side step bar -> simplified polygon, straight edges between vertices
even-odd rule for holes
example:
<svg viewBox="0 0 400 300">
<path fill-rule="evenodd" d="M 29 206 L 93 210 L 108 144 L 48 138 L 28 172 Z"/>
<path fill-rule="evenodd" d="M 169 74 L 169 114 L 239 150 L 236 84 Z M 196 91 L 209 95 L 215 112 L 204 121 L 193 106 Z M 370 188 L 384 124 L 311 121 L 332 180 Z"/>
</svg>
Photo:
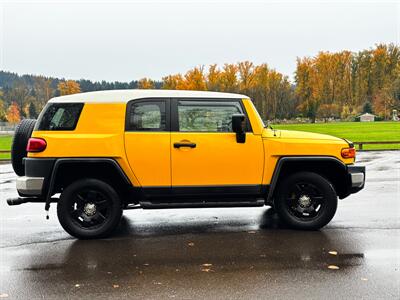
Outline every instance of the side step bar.
<svg viewBox="0 0 400 300">
<path fill-rule="evenodd" d="M 251 200 L 251 201 L 247 200 L 247 201 L 238 199 L 237 201 L 214 201 L 192 202 L 179 202 L 175 203 L 171 202 L 161 202 L 141 201 L 140 206 L 144 209 L 152 209 L 173 208 L 196 208 L 219 207 L 258 207 L 266 205 L 264 199 Z"/>
</svg>

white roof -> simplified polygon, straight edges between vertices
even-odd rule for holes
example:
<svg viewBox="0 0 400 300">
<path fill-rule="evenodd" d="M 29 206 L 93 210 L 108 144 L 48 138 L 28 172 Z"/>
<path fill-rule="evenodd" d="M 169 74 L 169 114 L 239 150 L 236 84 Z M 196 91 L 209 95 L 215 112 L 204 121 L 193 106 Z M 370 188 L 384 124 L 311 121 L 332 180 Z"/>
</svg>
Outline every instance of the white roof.
<svg viewBox="0 0 400 300">
<path fill-rule="evenodd" d="M 156 90 L 145 90 L 133 89 L 131 90 L 113 90 L 89 92 L 62 96 L 50 99 L 49 102 L 68 102 L 91 103 L 125 103 L 131 100 L 146 98 L 171 98 L 175 97 L 180 98 L 235 98 L 239 99 L 250 98 L 247 96 L 238 94 L 202 91 L 174 90 L 164 90 L 160 89 Z"/>
</svg>

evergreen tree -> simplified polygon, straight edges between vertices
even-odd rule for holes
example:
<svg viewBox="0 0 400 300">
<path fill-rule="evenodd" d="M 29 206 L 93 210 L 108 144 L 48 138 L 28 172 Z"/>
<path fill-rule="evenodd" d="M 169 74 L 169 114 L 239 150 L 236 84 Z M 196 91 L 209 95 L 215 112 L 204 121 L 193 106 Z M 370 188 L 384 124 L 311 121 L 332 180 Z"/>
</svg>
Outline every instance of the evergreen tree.
<svg viewBox="0 0 400 300">
<path fill-rule="evenodd" d="M 36 119 L 38 116 L 36 108 L 34 104 L 33 103 L 32 101 L 29 105 L 28 111 L 29 113 L 29 118 L 34 119 Z"/>
</svg>

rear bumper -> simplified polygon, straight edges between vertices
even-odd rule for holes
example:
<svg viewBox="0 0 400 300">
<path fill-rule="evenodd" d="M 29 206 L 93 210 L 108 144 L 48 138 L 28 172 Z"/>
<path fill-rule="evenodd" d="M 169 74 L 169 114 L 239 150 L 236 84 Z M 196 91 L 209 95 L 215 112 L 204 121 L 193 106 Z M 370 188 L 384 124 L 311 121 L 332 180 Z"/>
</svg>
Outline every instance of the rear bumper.
<svg viewBox="0 0 400 300">
<path fill-rule="evenodd" d="M 25 176 L 18 177 L 16 181 L 16 187 L 19 195 L 23 197 L 38 197 L 43 198 L 47 195 L 49 183 L 55 160 L 56 159 L 40 158 L 24 158 Z"/>
<path fill-rule="evenodd" d="M 45 177 L 33 177 L 21 176 L 23 177 L 18 177 L 16 181 L 16 186 L 17 190 L 20 195 L 31 196 L 40 196 L 42 193 L 44 181 Z"/>
</svg>

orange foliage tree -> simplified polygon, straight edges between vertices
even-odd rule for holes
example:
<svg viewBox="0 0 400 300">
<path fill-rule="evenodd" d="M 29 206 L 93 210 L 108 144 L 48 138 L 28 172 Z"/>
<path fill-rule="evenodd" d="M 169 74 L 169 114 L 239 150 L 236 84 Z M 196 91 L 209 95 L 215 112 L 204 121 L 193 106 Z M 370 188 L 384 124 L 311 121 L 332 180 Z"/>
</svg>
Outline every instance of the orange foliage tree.
<svg viewBox="0 0 400 300">
<path fill-rule="evenodd" d="M 18 123 L 19 122 L 21 118 L 20 115 L 20 111 L 18 105 L 15 103 L 17 102 L 12 102 L 7 111 L 6 118 L 9 123 L 14 124 Z"/>
<path fill-rule="evenodd" d="M 70 80 L 65 81 L 59 82 L 58 86 L 57 87 L 60 93 L 60 95 L 67 95 L 79 93 L 81 92 L 80 85 L 76 81 Z"/>
<path fill-rule="evenodd" d="M 141 89 L 154 89 L 155 87 L 155 82 L 152 80 L 147 78 L 143 78 L 139 80 L 138 84 L 138 88 Z"/>
</svg>

